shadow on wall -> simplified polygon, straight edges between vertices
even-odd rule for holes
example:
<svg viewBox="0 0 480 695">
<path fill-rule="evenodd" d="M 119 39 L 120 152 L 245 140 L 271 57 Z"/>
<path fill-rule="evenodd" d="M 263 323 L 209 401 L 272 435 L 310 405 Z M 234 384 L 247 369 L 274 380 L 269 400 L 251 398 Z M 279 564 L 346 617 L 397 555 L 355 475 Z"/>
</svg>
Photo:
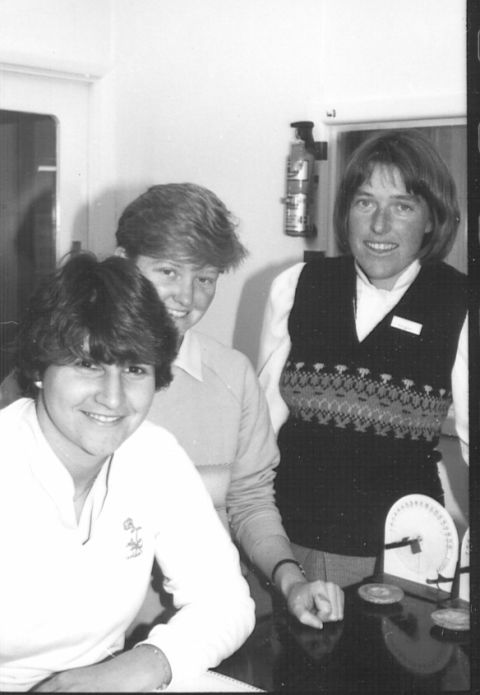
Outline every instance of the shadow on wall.
<svg viewBox="0 0 480 695">
<path fill-rule="evenodd" d="M 280 264 L 263 267 L 260 271 L 252 275 L 244 284 L 240 298 L 237 313 L 232 343 L 234 347 L 249 357 L 254 367 L 257 367 L 261 331 L 266 305 L 272 282 L 279 273 L 297 263 L 300 259 L 294 258 Z"/>
<path fill-rule="evenodd" d="M 147 182 L 142 185 L 131 187 L 116 187 L 108 188 L 101 192 L 91 203 L 80 208 L 74 218 L 72 240 L 85 238 L 85 231 L 87 227 L 87 237 L 90 241 L 86 246 L 82 246 L 82 250 L 93 252 L 101 260 L 113 253 L 116 247 L 115 234 L 119 218 L 125 207 L 148 188 L 153 183 Z"/>
</svg>

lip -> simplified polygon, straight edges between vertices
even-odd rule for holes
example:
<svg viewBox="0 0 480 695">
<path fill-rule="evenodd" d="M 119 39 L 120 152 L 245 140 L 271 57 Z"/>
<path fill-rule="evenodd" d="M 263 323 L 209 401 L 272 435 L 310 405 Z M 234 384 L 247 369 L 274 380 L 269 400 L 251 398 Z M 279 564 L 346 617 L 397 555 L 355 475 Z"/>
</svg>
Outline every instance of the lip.
<svg viewBox="0 0 480 695">
<path fill-rule="evenodd" d="M 171 318 L 176 319 L 181 319 L 185 318 L 188 314 L 189 312 L 185 310 L 179 310 L 168 308 L 167 307 L 167 311 Z"/>
<path fill-rule="evenodd" d="M 398 248 L 398 244 L 391 242 L 384 242 L 370 241 L 366 240 L 364 244 L 370 252 L 380 255 L 388 254 Z"/>
<path fill-rule="evenodd" d="M 107 415 L 93 412 L 89 411 L 82 411 L 84 415 L 92 421 L 99 425 L 104 426 L 117 425 L 122 419 L 123 421 L 123 416 L 119 415 Z"/>
</svg>

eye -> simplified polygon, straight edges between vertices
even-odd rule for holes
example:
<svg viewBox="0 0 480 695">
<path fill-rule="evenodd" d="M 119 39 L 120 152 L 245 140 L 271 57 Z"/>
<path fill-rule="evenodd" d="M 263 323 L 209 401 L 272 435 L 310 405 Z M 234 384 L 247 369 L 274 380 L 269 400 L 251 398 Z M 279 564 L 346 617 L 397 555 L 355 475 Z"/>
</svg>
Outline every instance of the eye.
<svg viewBox="0 0 480 695">
<path fill-rule="evenodd" d="M 133 376 L 143 376 L 151 374 L 153 369 L 151 365 L 141 365 L 134 364 L 130 365 L 127 365 L 125 368 L 126 373 Z"/>
<path fill-rule="evenodd" d="M 203 276 L 201 276 L 197 278 L 198 283 L 202 285 L 203 286 L 209 287 L 215 285 L 217 278 L 218 277 Z"/>
<path fill-rule="evenodd" d="M 155 272 L 169 279 L 173 280 L 176 276 L 176 270 L 172 268 L 165 266 L 161 266 L 156 268 L 155 267 Z"/>
<path fill-rule="evenodd" d="M 372 200 L 369 198 L 357 198 L 354 202 L 354 207 L 361 211 L 368 211 L 372 208 L 374 204 Z"/>
<path fill-rule="evenodd" d="M 82 370 L 89 371 L 95 371 L 101 369 L 101 366 L 93 361 L 86 358 L 79 358 L 74 362 L 74 366 Z"/>
<path fill-rule="evenodd" d="M 401 213 L 405 213 L 413 211 L 414 207 L 410 204 L 406 203 L 399 203 L 401 202 L 397 203 L 397 210 Z"/>
</svg>

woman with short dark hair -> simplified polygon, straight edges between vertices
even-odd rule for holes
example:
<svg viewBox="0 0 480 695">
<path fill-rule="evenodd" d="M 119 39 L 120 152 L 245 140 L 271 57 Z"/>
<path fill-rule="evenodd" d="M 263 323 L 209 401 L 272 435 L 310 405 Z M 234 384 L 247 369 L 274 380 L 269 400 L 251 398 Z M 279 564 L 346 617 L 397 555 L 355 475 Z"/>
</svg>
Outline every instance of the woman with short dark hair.
<svg viewBox="0 0 480 695">
<path fill-rule="evenodd" d="M 171 364 L 177 350 L 177 332 L 152 284 L 129 262 L 116 256 L 100 263 L 84 253 L 69 260 L 37 292 L 20 327 L 16 372 L 26 392 L 35 393 L 35 398 L 20 398 L 0 412 L 0 536 L 4 559 L 0 576 L 0 691 L 143 692 L 171 685 L 175 691 L 237 650 L 254 627 L 254 611 L 247 584 L 241 576 L 238 554 L 225 532 L 193 464 L 170 433 L 144 420 L 155 392 L 171 383 Z M 124 637 L 145 596 L 155 558 L 164 574 L 164 590 L 171 595 L 176 612 L 167 623 L 152 628 L 145 640 L 124 652 Z"/>
</svg>

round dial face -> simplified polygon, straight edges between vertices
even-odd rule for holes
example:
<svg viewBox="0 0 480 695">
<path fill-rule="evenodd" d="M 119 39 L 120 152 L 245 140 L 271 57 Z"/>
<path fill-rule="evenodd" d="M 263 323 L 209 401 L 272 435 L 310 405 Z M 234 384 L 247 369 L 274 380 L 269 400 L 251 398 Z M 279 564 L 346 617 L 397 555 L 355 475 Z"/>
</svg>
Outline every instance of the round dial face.
<svg viewBox="0 0 480 695">
<path fill-rule="evenodd" d="M 435 580 L 441 575 L 448 578 L 453 574 L 458 554 L 458 535 L 454 522 L 446 509 L 430 497 L 418 494 L 404 496 L 392 506 L 387 517 L 385 529 L 385 567 L 388 572 L 390 552 L 395 554 L 395 558 L 401 565 L 420 578 Z"/>
</svg>

